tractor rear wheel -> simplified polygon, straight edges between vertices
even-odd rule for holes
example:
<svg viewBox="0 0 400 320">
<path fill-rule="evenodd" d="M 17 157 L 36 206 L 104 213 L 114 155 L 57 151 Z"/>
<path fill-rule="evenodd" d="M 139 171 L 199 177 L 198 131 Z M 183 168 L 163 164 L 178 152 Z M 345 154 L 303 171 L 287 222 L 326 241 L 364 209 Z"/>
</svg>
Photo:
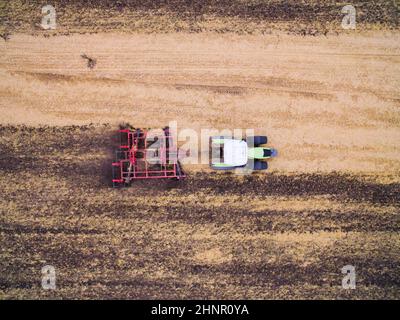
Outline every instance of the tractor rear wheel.
<svg viewBox="0 0 400 320">
<path fill-rule="evenodd" d="M 261 170 L 265 170 L 268 169 L 268 163 L 264 161 L 256 160 L 255 160 L 253 164 L 248 167 L 251 169 L 257 171 Z"/>
<path fill-rule="evenodd" d="M 250 136 L 249 138 L 248 136 L 246 140 L 249 146 L 256 146 L 264 144 L 266 144 L 268 140 L 266 136 Z"/>
</svg>

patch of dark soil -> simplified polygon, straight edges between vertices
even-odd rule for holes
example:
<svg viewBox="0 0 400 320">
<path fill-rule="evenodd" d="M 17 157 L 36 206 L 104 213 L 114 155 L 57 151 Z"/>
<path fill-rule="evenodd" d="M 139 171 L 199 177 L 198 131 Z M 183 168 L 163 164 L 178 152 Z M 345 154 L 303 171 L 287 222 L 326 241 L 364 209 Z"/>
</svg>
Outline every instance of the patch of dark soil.
<svg viewBox="0 0 400 320">
<path fill-rule="evenodd" d="M 86 1 L 78 0 L 73 1 L 61 0 L 57 0 L 53 2 L 61 8 L 68 6 L 75 6 L 78 10 L 83 10 L 87 8 L 94 8 L 108 10 L 113 10 L 120 12 L 128 10 L 145 11 L 154 11 L 165 10 L 173 13 L 180 17 L 187 18 L 200 17 L 204 15 L 214 15 L 222 17 L 239 17 L 259 19 L 264 19 L 272 21 L 304 21 L 309 22 L 317 20 L 320 21 L 337 20 L 341 15 L 341 8 L 345 5 L 331 0 L 311 0 L 299 2 L 294 0 L 282 1 L 252 1 L 230 0 L 197 0 L 193 1 L 183 0 L 123 0 L 119 1 L 107 0 Z M 389 0 L 383 1 L 355 1 L 351 3 L 356 9 L 360 10 L 359 18 L 361 22 L 389 22 L 398 25 L 397 17 L 397 9 L 393 1 Z"/>
<path fill-rule="evenodd" d="M 327 195 L 332 195 L 336 196 L 340 199 L 346 198 L 351 200 L 364 201 L 381 204 L 393 204 L 395 205 L 400 203 L 400 183 L 382 184 L 367 182 L 357 176 L 353 176 L 346 174 L 333 173 L 327 174 L 306 174 L 290 175 L 272 174 L 258 175 L 254 174 L 242 178 L 232 175 L 221 175 L 199 173 L 193 175 L 182 183 L 182 192 L 194 192 L 194 190 L 203 190 L 212 194 L 249 194 L 257 196 L 280 195 L 286 196 Z"/>
<path fill-rule="evenodd" d="M 202 27 L 196 24 L 200 20 L 204 20 L 210 17 L 214 18 L 241 18 L 249 22 L 290 22 L 289 32 L 305 35 L 314 35 L 327 34 L 328 30 L 326 25 L 334 23 L 339 26 L 344 14 L 340 12 L 346 3 L 329 0 L 308 0 L 304 1 L 290 0 L 263 1 L 221 0 L 118 0 L 94 0 L 90 1 L 78 0 L 53 0 L 51 4 L 57 9 L 57 18 L 64 30 L 59 33 L 67 35 L 74 31 L 95 32 L 126 29 L 127 27 L 139 32 L 142 27 L 146 32 L 153 31 L 159 32 L 172 31 L 202 32 Z M 23 28 L 38 31 L 41 17 L 40 7 L 49 4 L 44 0 L 37 1 L 29 0 L 27 1 L 19 1 L 12 6 L 9 0 L 2 8 L 2 25 L 6 30 L 13 31 Z M 399 27 L 399 10 L 395 0 L 377 0 L 369 1 L 355 0 L 350 3 L 356 8 L 357 24 L 375 24 L 393 28 Z M 145 26 L 139 27 L 125 18 L 139 13 L 143 16 L 164 16 L 163 25 Z M 226 32 L 233 31 L 241 33 L 246 29 L 246 24 L 232 30 L 232 26 L 222 24 L 216 32 Z M 187 27 L 177 26 L 176 20 L 186 22 Z M 49 37 L 48 32 L 44 35 Z"/>
<path fill-rule="evenodd" d="M 52 227 L 32 226 L 28 226 L 19 224 L 15 224 L 1 223 L 0 228 L 0 232 L 8 233 L 13 234 L 48 234 L 46 233 L 55 234 L 70 234 L 74 235 L 89 234 L 101 234 L 102 231 L 94 229 L 87 229 L 80 227 L 70 228 L 62 226 L 58 227 Z"/>
</svg>

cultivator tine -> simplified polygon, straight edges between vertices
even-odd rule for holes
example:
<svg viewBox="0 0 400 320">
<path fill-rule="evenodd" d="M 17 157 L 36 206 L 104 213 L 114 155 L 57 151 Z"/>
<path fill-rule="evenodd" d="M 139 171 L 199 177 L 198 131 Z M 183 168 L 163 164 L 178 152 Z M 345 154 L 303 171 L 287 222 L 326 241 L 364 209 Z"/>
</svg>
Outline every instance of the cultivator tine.
<svg viewBox="0 0 400 320">
<path fill-rule="evenodd" d="M 121 166 L 119 162 L 115 162 L 117 163 L 112 163 L 112 181 L 113 187 L 121 187 L 121 185 L 123 182 L 121 175 Z"/>
<path fill-rule="evenodd" d="M 177 179 L 179 179 L 183 177 L 185 177 L 185 175 L 182 169 L 182 167 L 179 161 L 177 161 L 176 167 L 176 171 Z"/>
</svg>

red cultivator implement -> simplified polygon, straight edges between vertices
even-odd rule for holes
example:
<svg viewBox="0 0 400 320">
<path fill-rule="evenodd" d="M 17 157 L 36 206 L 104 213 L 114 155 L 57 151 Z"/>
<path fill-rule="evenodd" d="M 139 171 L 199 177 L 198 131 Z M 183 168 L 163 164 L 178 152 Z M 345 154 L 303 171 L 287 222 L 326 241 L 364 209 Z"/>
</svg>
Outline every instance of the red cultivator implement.
<svg viewBox="0 0 400 320">
<path fill-rule="evenodd" d="M 166 128 L 154 135 L 153 130 L 149 131 L 142 129 L 128 129 L 120 130 L 121 140 L 120 146 L 117 152 L 117 161 L 112 163 L 113 173 L 113 186 L 117 187 L 129 185 L 132 180 L 141 179 L 179 179 L 185 177 L 178 159 L 178 150 L 176 145 L 173 140 L 169 129 Z"/>
</svg>

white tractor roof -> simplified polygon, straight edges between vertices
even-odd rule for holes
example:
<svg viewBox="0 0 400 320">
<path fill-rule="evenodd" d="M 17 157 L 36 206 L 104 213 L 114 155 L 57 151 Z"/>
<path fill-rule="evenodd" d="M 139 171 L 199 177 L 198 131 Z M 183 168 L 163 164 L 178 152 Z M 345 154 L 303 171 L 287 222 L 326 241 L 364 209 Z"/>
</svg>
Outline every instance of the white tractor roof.
<svg viewBox="0 0 400 320">
<path fill-rule="evenodd" d="M 246 165 L 248 161 L 248 147 L 246 142 L 242 140 L 226 139 L 224 141 L 224 163 L 228 165 L 237 166 L 239 166 Z"/>
</svg>

